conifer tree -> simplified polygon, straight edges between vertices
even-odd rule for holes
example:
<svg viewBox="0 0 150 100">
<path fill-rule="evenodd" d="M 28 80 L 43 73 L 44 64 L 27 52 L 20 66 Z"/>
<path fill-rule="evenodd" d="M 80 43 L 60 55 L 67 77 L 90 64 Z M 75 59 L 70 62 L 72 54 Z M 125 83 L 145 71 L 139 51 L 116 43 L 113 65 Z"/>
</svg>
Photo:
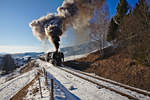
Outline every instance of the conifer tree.
<svg viewBox="0 0 150 100">
<path fill-rule="evenodd" d="M 117 17 L 121 19 L 122 18 L 126 15 L 129 9 L 129 6 L 127 1 L 125 0 L 120 0 L 120 3 L 118 4 L 117 11 Z"/>
<path fill-rule="evenodd" d="M 116 35 L 117 34 L 115 34 L 118 27 L 118 26 L 114 21 L 112 17 L 110 24 L 109 23 L 109 28 L 107 37 L 107 41 L 109 41 L 109 42 L 115 39 Z"/>
<path fill-rule="evenodd" d="M 127 13 L 129 9 L 129 6 L 127 1 L 125 0 L 120 0 L 120 3 L 118 4 L 116 16 L 113 18 L 112 19 L 109 26 L 109 29 L 107 37 L 107 41 L 111 41 L 117 38 L 117 34 L 116 33 L 118 29 L 118 27 L 120 23 L 120 22 Z"/>
</svg>

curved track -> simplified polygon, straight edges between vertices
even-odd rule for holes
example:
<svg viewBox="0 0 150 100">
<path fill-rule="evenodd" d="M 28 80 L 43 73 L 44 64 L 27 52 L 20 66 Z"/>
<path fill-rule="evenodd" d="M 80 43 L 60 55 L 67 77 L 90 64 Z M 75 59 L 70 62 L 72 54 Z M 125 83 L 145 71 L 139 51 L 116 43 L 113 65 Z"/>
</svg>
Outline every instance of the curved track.
<svg viewBox="0 0 150 100">
<path fill-rule="evenodd" d="M 88 78 L 84 77 L 85 76 L 98 80 L 111 84 L 118 86 L 127 90 L 127 91 L 131 91 L 132 92 L 137 93 L 143 96 L 149 96 L 150 98 L 150 93 L 148 92 L 146 92 L 142 90 L 138 89 L 125 85 L 115 82 L 109 80 L 94 76 L 88 74 L 83 72 L 71 69 L 64 68 L 62 67 L 58 67 L 56 68 L 60 68 L 59 69 L 71 74 L 83 79 L 88 81 L 92 83 L 97 85 L 98 86 L 108 89 L 115 92 L 115 93 L 119 94 L 123 96 L 125 96 L 132 100 L 139 100 L 139 98 L 134 95 L 130 95 L 127 93 L 123 93 L 125 92 L 120 91 L 117 89 L 109 87 L 100 83 L 101 82 L 94 81 Z"/>
<path fill-rule="evenodd" d="M 119 83 L 108 80 L 100 77 L 93 76 L 84 72 L 71 69 L 74 71 L 81 74 L 94 78 L 100 80 L 113 84 L 124 88 L 127 89 L 131 90 L 132 91 L 136 92 L 140 94 L 142 94 L 146 96 L 149 96 L 150 98 L 150 92 L 148 92 L 135 88 L 129 86 Z M 64 68 L 63 70 L 65 70 Z"/>
</svg>

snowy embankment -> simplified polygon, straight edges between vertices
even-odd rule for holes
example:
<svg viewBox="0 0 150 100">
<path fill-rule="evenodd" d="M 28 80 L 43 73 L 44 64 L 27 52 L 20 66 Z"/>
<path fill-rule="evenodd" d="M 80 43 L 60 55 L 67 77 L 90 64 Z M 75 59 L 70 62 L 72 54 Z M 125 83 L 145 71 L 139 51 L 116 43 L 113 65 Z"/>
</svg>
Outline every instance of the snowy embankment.
<svg viewBox="0 0 150 100">
<path fill-rule="evenodd" d="M 112 88 L 126 94 L 130 95 L 139 99 L 140 100 L 150 100 L 150 97 L 146 95 L 141 94 L 125 88 L 118 85 L 111 84 L 111 83 L 96 79 L 97 78 L 90 77 L 86 75 L 79 73 L 80 71 L 69 68 L 64 67 L 61 69 L 64 69 L 78 75 L 90 80 L 95 81 L 93 82 L 97 82 L 107 87 Z M 104 80 L 110 81 L 110 82 L 119 84 L 123 86 L 131 88 L 137 90 L 142 91 L 146 93 L 149 93 L 150 95 L 150 92 L 149 92 L 145 90 L 143 90 L 136 88 L 126 85 L 120 83 L 110 80 L 106 79 L 102 77 L 91 74 L 91 75 Z M 83 73 L 85 73 L 84 71 Z"/>
<path fill-rule="evenodd" d="M 62 90 L 67 91 L 66 96 L 67 97 L 71 97 L 71 99 L 72 100 L 102 100 L 128 100 L 128 98 L 120 95 L 107 89 L 103 88 L 100 87 L 94 84 L 80 78 L 66 72 L 55 67 L 48 63 L 40 61 L 38 61 L 41 67 L 45 67 L 49 74 L 49 78 L 54 78 L 55 82 L 63 88 L 60 89 L 64 89 Z M 65 97 L 65 100 L 70 100 L 70 99 L 66 99 Z"/>
<path fill-rule="evenodd" d="M 15 70 L 11 73 L 4 75 L 0 75 L 0 85 L 14 78 L 19 76 L 20 74 L 21 69 L 25 67 L 25 65 L 24 65 L 22 66 L 21 66 Z"/>
<path fill-rule="evenodd" d="M 50 79 L 54 78 L 53 79 L 55 78 L 53 77 L 49 74 L 47 75 L 49 76 L 48 83 L 48 89 L 47 86 L 45 83 L 45 81 L 46 81 L 44 76 L 42 74 L 40 77 L 41 88 L 42 94 L 42 99 L 41 97 L 39 87 L 39 81 L 37 80 L 35 81 L 33 85 L 32 85 L 28 88 L 28 92 L 26 96 L 27 97 L 22 98 L 25 100 L 50 100 L 50 88 L 51 84 L 50 83 Z M 71 98 L 69 98 L 65 95 L 68 94 L 64 91 L 62 91 L 63 89 L 59 86 L 61 85 L 57 85 L 56 82 L 55 80 L 54 87 L 54 100 L 75 100 Z"/>
<path fill-rule="evenodd" d="M 73 60 L 81 58 L 86 57 L 90 54 L 95 52 L 99 49 L 96 49 L 90 52 L 78 55 L 74 55 L 65 57 L 64 60 L 65 61 Z"/>
<path fill-rule="evenodd" d="M 37 71 L 35 68 L 34 70 L 30 71 L 19 76 L 9 81 L 7 81 L 7 82 L 0 85 L 0 97 L 1 95 L 0 100 L 8 100 L 13 96 L 20 90 L 30 82 L 32 81 L 35 76 L 35 75 Z"/>
<path fill-rule="evenodd" d="M 69 56 L 64 58 L 64 61 L 74 60 L 80 58 L 85 57 L 90 53 L 86 53 L 86 54 L 79 55 Z"/>
<path fill-rule="evenodd" d="M 60 51 L 64 53 L 65 57 L 76 55 L 80 55 L 88 53 L 93 51 L 99 49 L 99 43 L 93 41 L 89 41 L 91 42 L 88 42 L 78 45 L 68 47 L 60 48 Z M 111 45 L 109 42 L 105 42 L 104 44 L 106 48 L 107 47 Z"/>
<path fill-rule="evenodd" d="M 36 80 L 35 80 L 34 84 L 33 84 L 28 88 L 28 92 L 27 95 L 22 99 L 27 100 L 49 100 L 49 91 L 45 84 L 45 79 L 43 75 L 40 76 L 41 88 L 43 98 L 42 99 L 40 94 L 39 87 L 39 83 L 38 79 Z"/>
</svg>

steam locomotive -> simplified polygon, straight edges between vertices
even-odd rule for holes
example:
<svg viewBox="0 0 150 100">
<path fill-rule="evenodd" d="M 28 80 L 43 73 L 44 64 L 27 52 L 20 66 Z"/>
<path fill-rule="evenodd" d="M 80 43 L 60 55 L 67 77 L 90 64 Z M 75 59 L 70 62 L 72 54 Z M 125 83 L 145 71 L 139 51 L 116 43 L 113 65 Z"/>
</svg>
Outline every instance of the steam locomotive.
<svg viewBox="0 0 150 100">
<path fill-rule="evenodd" d="M 48 52 L 46 55 L 46 59 L 44 59 L 48 62 L 49 62 L 55 66 L 61 66 L 61 65 L 64 61 L 64 56 L 63 52 L 60 52 L 57 51 L 53 52 Z"/>
</svg>

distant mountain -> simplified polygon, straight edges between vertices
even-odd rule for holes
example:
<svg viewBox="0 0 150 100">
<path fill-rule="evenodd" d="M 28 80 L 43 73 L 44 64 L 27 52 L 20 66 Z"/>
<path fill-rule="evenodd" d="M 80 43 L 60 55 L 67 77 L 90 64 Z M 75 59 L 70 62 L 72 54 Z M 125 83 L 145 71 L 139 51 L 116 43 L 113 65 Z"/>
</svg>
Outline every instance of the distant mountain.
<svg viewBox="0 0 150 100">
<path fill-rule="evenodd" d="M 35 59 L 39 58 L 40 55 L 44 54 L 44 52 L 37 53 L 35 52 L 29 52 L 25 53 L 22 53 L 10 54 L 14 60 L 14 61 L 16 65 L 21 66 L 28 62 L 29 59 Z M 4 53 L 0 55 L 0 66 L 2 62 L 2 60 L 3 58 L 6 53 L 4 55 Z"/>
<path fill-rule="evenodd" d="M 25 53 L 19 53 L 13 54 L 11 55 L 15 58 L 20 58 L 29 57 L 36 58 L 41 55 L 45 53 L 43 52 L 38 52 L 40 53 L 34 52 L 29 52 Z"/>
<path fill-rule="evenodd" d="M 74 55 L 78 55 L 87 53 L 97 49 L 97 47 L 96 47 L 94 42 L 88 42 L 90 43 L 86 43 L 74 46 L 62 48 L 59 50 L 64 53 L 65 57 Z"/>
<path fill-rule="evenodd" d="M 69 47 L 61 48 L 60 51 L 64 53 L 65 57 L 75 55 L 79 55 L 91 52 L 98 49 L 99 48 L 98 44 L 95 43 L 97 42 L 87 42 L 89 43 L 85 43 L 78 45 Z M 107 41 L 104 45 L 106 46 L 110 45 Z"/>
</svg>

